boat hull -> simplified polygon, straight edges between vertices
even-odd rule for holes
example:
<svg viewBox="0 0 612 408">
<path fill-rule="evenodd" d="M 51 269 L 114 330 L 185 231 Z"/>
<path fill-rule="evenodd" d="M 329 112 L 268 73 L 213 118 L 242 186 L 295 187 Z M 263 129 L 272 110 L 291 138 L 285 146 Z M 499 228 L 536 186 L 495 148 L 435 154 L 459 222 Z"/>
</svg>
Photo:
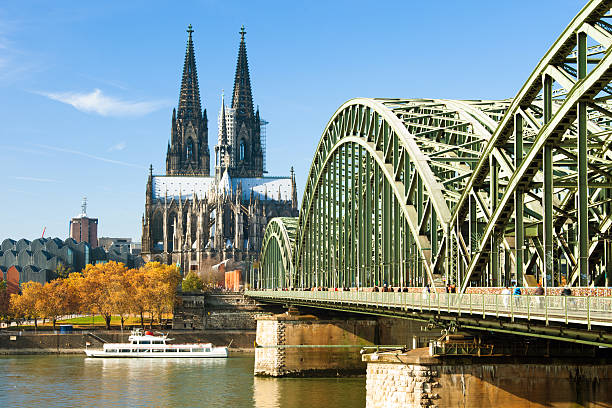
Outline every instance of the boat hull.
<svg viewBox="0 0 612 408">
<path fill-rule="evenodd" d="M 85 352 L 87 357 L 98 358 L 227 358 L 229 355 L 227 348 L 216 348 L 209 352 L 153 352 L 149 351 L 139 352 L 111 352 L 100 350 L 86 349 Z"/>
</svg>

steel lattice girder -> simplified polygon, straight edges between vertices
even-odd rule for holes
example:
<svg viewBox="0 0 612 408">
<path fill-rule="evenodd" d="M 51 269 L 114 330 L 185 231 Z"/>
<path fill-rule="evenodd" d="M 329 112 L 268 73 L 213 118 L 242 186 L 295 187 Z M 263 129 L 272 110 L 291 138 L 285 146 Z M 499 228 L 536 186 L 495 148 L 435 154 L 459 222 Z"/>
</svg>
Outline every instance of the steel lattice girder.
<svg viewBox="0 0 612 408">
<path fill-rule="evenodd" d="M 279 217 L 271 219 L 267 226 L 264 234 L 260 258 L 260 264 L 258 282 L 256 283 L 257 287 L 275 288 L 276 287 L 281 288 L 290 286 L 293 279 L 294 271 L 292 256 L 292 247 L 294 246 L 297 230 L 297 217 Z"/>
<path fill-rule="evenodd" d="M 292 260 L 289 286 L 400 286 L 440 282 L 441 278 L 461 285 L 463 292 L 468 285 L 499 286 L 514 278 L 528 284 L 527 276 L 539 276 L 547 284 L 560 285 L 562 271 L 571 283 L 585 284 L 589 276 L 612 267 L 612 248 L 606 237 L 612 228 L 612 156 L 610 151 L 612 108 L 608 103 L 610 96 L 612 26 L 607 23 L 611 1 L 592 1 L 579 13 L 541 61 L 515 99 L 500 101 L 460 101 L 417 99 L 354 99 L 341 106 L 329 121 L 318 146 L 310 170 L 301 207 L 296 241 L 283 258 Z M 590 243 L 589 225 L 600 237 Z"/>
</svg>

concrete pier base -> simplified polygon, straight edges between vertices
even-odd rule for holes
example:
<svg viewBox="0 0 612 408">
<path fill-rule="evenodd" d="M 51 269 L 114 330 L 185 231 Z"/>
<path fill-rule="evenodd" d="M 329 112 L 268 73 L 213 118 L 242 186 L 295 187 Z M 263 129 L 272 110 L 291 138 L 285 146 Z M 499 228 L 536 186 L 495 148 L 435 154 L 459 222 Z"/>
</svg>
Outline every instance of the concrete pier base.
<svg viewBox="0 0 612 408">
<path fill-rule="evenodd" d="M 364 373 L 366 366 L 359 352 L 362 346 L 373 345 L 376 335 L 377 323 L 375 319 L 336 319 L 322 320 L 309 315 L 280 314 L 282 315 L 264 316 L 258 317 L 257 324 L 254 374 L 260 376 L 270 376 L 274 377 L 289 376 L 341 376 Z"/>
<path fill-rule="evenodd" d="M 423 348 L 404 353 L 376 353 L 363 355 L 363 359 L 367 364 L 367 408 L 448 407 L 612 407 L 612 365 L 607 359 L 571 358 L 561 358 L 455 357 L 434 358 L 429 356 L 428 349 Z"/>
</svg>

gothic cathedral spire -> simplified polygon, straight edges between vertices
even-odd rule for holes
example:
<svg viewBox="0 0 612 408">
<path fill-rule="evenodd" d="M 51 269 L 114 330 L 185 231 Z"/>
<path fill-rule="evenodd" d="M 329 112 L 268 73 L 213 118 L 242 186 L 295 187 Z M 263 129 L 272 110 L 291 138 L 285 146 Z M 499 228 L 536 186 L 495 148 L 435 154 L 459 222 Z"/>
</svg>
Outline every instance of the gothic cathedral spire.
<svg viewBox="0 0 612 408">
<path fill-rule="evenodd" d="M 208 134 L 206 112 L 202 113 L 192 34 L 194 30 L 190 24 L 187 29 L 188 37 L 177 114 L 173 112 L 171 136 L 171 144 L 167 155 L 166 166 L 167 175 L 196 175 L 209 176 L 210 156 L 208 144 Z"/>
<path fill-rule="evenodd" d="M 252 118 L 254 114 L 252 95 L 245 39 L 246 32 L 243 25 L 240 32 L 241 40 L 239 48 L 237 64 L 234 83 L 234 89 L 232 101 L 232 107 L 235 111 L 237 116 L 244 116 Z"/>
<path fill-rule="evenodd" d="M 234 167 L 230 169 L 233 177 L 263 177 L 263 156 L 260 138 L 260 119 L 255 114 L 254 109 L 245 38 L 246 32 L 243 25 L 240 32 L 241 38 L 236 69 L 232 102 L 232 109 L 234 113 L 234 133 L 232 151 Z"/>
</svg>

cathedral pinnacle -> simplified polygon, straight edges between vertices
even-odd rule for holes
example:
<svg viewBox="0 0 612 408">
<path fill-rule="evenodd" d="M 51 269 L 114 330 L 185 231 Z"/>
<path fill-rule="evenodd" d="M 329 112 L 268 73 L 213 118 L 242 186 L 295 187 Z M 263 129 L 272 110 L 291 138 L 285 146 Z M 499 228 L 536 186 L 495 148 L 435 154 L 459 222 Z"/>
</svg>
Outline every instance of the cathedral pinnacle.
<svg viewBox="0 0 612 408">
<path fill-rule="evenodd" d="M 195 119 L 199 120 L 201 117 L 201 107 L 197 73 L 192 35 L 194 30 L 190 24 L 187 30 L 188 34 L 188 38 L 183 71 L 180 95 L 179 99 L 178 116 L 181 119 Z"/>
<path fill-rule="evenodd" d="M 238 116 L 243 116 L 251 118 L 254 116 L 251 85 L 246 47 L 245 37 L 246 32 L 243 25 L 240 32 L 241 38 L 238 55 L 234 84 L 234 89 L 232 101 L 232 108 L 236 110 Z"/>
</svg>

